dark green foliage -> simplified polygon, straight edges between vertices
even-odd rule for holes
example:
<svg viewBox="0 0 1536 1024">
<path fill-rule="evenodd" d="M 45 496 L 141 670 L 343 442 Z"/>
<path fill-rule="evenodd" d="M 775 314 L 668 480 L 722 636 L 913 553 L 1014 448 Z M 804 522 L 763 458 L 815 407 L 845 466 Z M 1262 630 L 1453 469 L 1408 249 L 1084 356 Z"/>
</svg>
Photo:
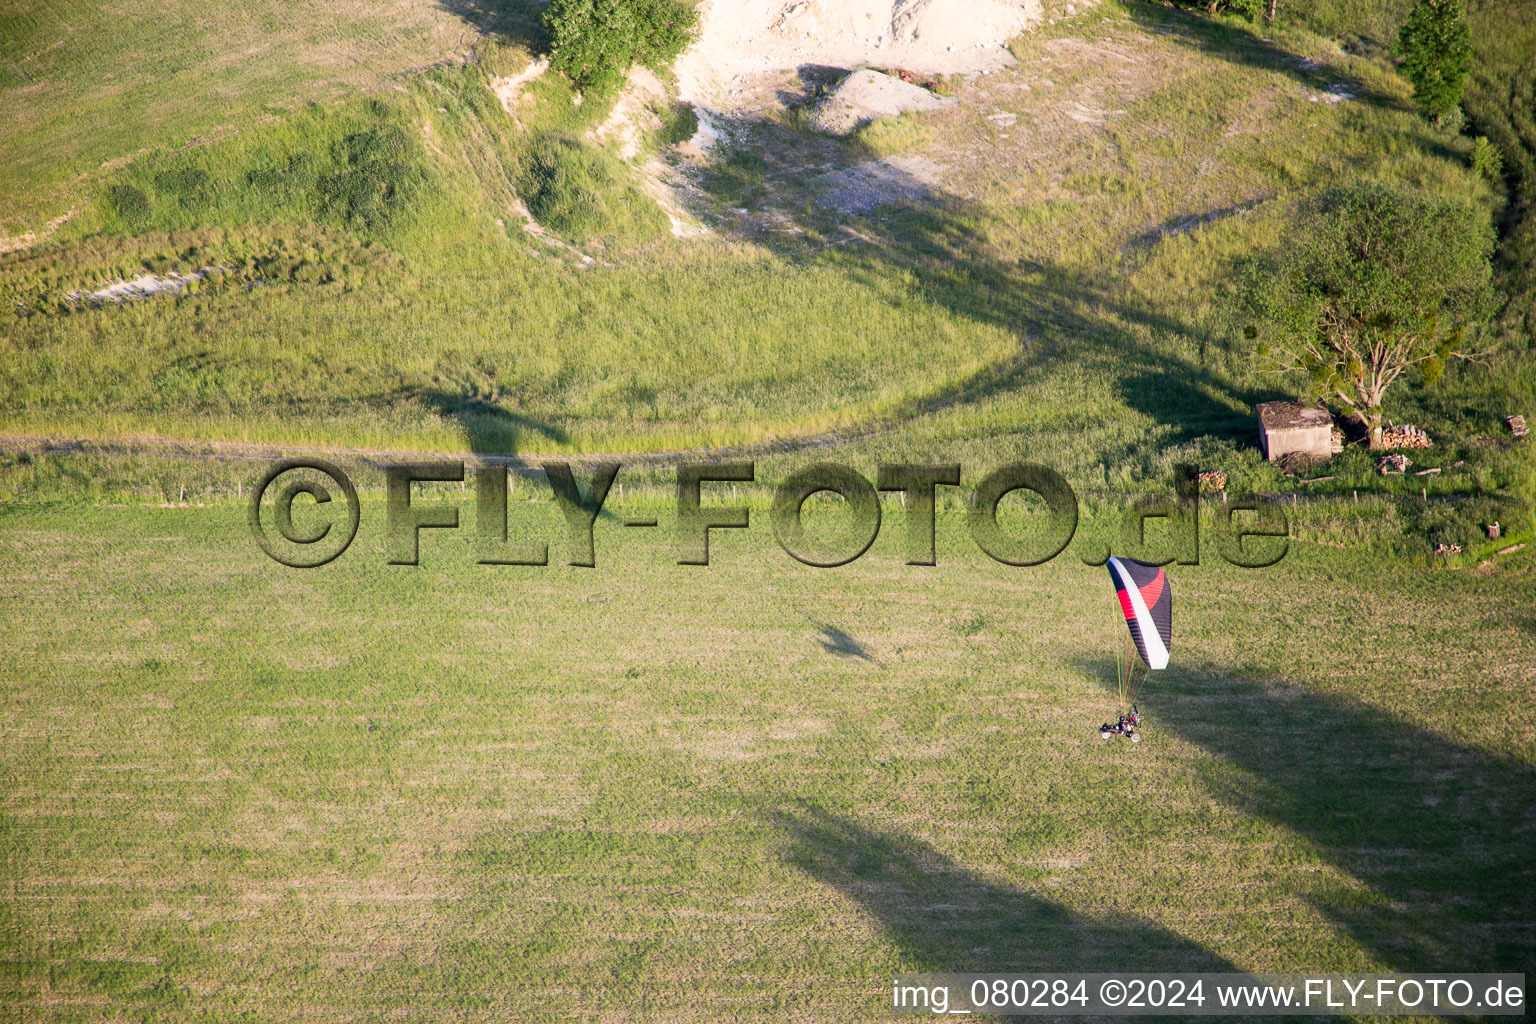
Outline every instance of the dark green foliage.
<svg viewBox="0 0 1536 1024">
<path fill-rule="evenodd" d="M 212 185 L 211 179 L 207 171 L 196 167 L 182 167 L 160 171 L 153 176 L 154 189 L 160 195 L 177 200 L 187 206 L 196 206 L 207 199 Z"/>
<path fill-rule="evenodd" d="M 1252 21 L 1258 20 L 1266 12 L 1267 0 L 1175 0 L 1181 6 L 1202 10 L 1209 14 L 1238 14 Z"/>
<path fill-rule="evenodd" d="M 1536 5 L 1526 0 L 1478 0 L 1467 12 L 1476 40 L 1473 74 L 1462 103 L 1479 133 L 1486 135 L 1502 157 L 1502 171 L 1512 190 L 1511 203 L 1502 221 L 1502 238 L 1497 263 L 1501 290 L 1507 298 L 1498 320 L 1501 336 L 1514 347 L 1525 350 L 1536 337 L 1536 218 L 1531 198 L 1536 189 L 1536 59 Z"/>
<path fill-rule="evenodd" d="M 1460 102 L 1476 134 L 1485 135 L 1502 156 L 1502 175 L 1511 187 L 1511 203 L 1500 221 L 1501 241 L 1495 264 L 1505 305 L 1497 320 L 1499 333 L 1508 344 L 1523 350 L 1536 338 L 1536 222 L 1530 196 L 1536 188 L 1536 59 L 1536 4 L 1526 0 L 1466 0 L 1466 20 L 1472 36 L 1471 74 Z M 1280 4 L 1281 15 L 1325 35 L 1351 35 L 1379 41 L 1397 36 L 1413 6 L 1403 0 L 1309 0 L 1305 3 Z"/>
<path fill-rule="evenodd" d="M 1256 21 L 1265 13 L 1266 5 L 1265 0 L 1222 0 L 1219 5 L 1213 4 L 1208 6 L 1216 6 L 1218 10 L 1223 10 L 1241 15 L 1252 21 Z"/>
<path fill-rule="evenodd" d="M 1260 338 L 1259 356 L 1308 376 L 1308 397 L 1336 399 L 1369 429 L 1373 447 L 1380 437 L 1383 396 L 1408 369 L 1418 368 L 1426 384 L 1436 383 L 1449 359 L 1469 353 L 1477 330 L 1492 311 L 1491 264 L 1493 233 L 1486 213 L 1459 201 L 1422 196 L 1376 183 L 1328 191 L 1306 214 L 1269 261 L 1251 270 L 1248 307 L 1264 328 L 1250 328 L 1249 335 Z"/>
<path fill-rule="evenodd" d="M 269 131 L 235 136 L 205 147 L 144 159 L 114 174 L 114 183 L 102 192 L 99 206 L 113 229 L 186 231 L 219 225 L 231 226 L 277 222 L 329 222 L 372 232 L 390 228 L 417 202 L 428 173 L 426 156 L 404 113 L 376 98 L 338 109 L 309 108 Z"/>
<path fill-rule="evenodd" d="M 579 88 L 598 94 L 615 91 L 632 65 L 640 64 L 661 70 L 686 47 L 698 18 L 692 7 L 678 0 L 554 0 L 545 13 L 545 24 L 552 46 L 551 67 L 566 74 Z"/>
<path fill-rule="evenodd" d="M 1488 523 L 1500 523 L 1502 537 L 1518 536 L 1529 531 L 1532 525 L 1530 502 L 1515 494 L 1479 493 L 1464 502 L 1425 502 L 1410 493 L 1399 499 L 1400 514 L 1411 536 L 1423 537 L 1431 545 L 1454 545 L 1470 551 L 1505 546 L 1506 540 L 1490 545 L 1486 530 Z"/>
<path fill-rule="evenodd" d="M 316 185 L 324 212 L 338 219 L 362 226 L 376 227 L 385 223 L 404 207 L 419 176 L 409 160 L 409 140 L 401 128 L 389 125 L 350 134 L 333 145 L 332 154 L 338 170 L 320 177 Z"/>
<path fill-rule="evenodd" d="M 662 126 L 659 130 L 657 138 L 661 146 L 677 145 L 690 139 L 698 129 L 698 116 L 692 104 L 684 102 L 676 104 L 661 113 Z"/>
<path fill-rule="evenodd" d="M 530 211 L 539 222 L 561 233 L 581 237 L 601 230 L 607 222 L 603 193 L 613 186 L 613 175 L 604 154 L 583 144 L 573 136 L 550 134 L 539 138 L 530 149 L 517 185 Z"/>
<path fill-rule="evenodd" d="M 571 135 L 551 132 L 541 135 L 528 147 L 516 184 L 532 215 L 543 225 L 570 238 L 580 240 L 615 230 L 625 220 L 639 220 L 641 228 L 656 229 L 660 214 L 654 205 L 625 183 L 622 167 L 616 159 Z"/>
<path fill-rule="evenodd" d="M 1401 70 L 1414 87 L 1414 100 L 1426 115 L 1438 121 L 1458 106 L 1471 70 L 1473 52 L 1470 29 L 1465 19 L 1461 0 L 1418 0 L 1399 36 L 1399 48 L 1403 57 Z"/>
<path fill-rule="evenodd" d="M 247 172 L 245 181 L 248 187 L 276 205 L 288 204 L 314 189 L 316 180 L 315 160 L 308 152 L 293 153 L 284 165 L 276 167 L 262 167 Z"/>
<path fill-rule="evenodd" d="M 385 166 L 401 162 L 407 154 L 408 144 L 404 131 L 395 126 L 387 126 L 351 133 L 332 146 L 332 151 L 338 163 L 353 167 L 370 166 Z"/>
<path fill-rule="evenodd" d="M 1502 177 L 1503 163 L 1502 156 L 1498 148 L 1491 143 L 1486 136 L 1478 136 L 1475 141 L 1469 159 L 1470 165 L 1475 172 L 1491 183 L 1497 184 Z"/>
<path fill-rule="evenodd" d="M 122 221 L 130 224 L 147 218 L 149 211 L 149 199 L 141 189 L 128 185 L 115 184 L 107 187 L 105 194 L 105 205 L 109 212 Z"/>
</svg>

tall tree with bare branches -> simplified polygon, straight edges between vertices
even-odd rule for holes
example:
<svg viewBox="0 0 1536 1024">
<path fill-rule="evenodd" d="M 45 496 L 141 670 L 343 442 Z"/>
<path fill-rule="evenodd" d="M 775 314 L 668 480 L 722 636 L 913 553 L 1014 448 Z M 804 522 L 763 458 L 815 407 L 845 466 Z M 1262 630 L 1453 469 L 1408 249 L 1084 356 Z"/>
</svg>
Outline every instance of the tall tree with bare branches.
<svg viewBox="0 0 1536 1024">
<path fill-rule="evenodd" d="M 1426 386 L 1437 382 L 1448 360 L 1475 358 L 1477 333 L 1492 311 L 1491 264 L 1494 234 L 1488 213 L 1466 203 L 1404 191 L 1377 183 L 1336 189 L 1322 195 L 1297 222 L 1268 261 L 1254 268 L 1248 279 L 1247 300 L 1252 322 L 1244 333 L 1257 343 L 1256 354 L 1274 369 L 1307 375 L 1306 398 L 1334 400 L 1362 423 L 1374 448 L 1382 442 L 1382 403 L 1389 389 L 1412 370 Z"/>
</svg>

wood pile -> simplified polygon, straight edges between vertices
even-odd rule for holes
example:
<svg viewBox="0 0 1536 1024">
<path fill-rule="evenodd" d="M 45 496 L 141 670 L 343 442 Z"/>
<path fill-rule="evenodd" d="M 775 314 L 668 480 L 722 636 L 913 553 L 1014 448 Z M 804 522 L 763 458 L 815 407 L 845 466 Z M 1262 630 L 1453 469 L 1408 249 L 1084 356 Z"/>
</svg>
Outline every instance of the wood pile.
<svg viewBox="0 0 1536 1024">
<path fill-rule="evenodd" d="M 1513 415 L 1506 418 L 1506 422 L 1515 437 L 1523 437 L 1528 433 L 1528 429 L 1524 415 Z"/>
<path fill-rule="evenodd" d="M 1390 449 L 1432 448 L 1432 442 L 1426 432 L 1412 425 L 1394 425 L 1386 428 L 1383 432 L 1381 447 Z"/>
<path fill-rule="evenodd" d="M 1378 471 L 1383 475 L 1402 475 L 1412 463 L 1406 456 L 1398 454 L 1390 454 L 1382 457 L 1378 462 Z"/>
<path fill-rule="evenodd" d="M 1214 492 L 1227 490 L 1227 475 L 1224 471 L 1213 470 L 1201 472 L 1198 478 L 1200 492 Z"/>
</svg>

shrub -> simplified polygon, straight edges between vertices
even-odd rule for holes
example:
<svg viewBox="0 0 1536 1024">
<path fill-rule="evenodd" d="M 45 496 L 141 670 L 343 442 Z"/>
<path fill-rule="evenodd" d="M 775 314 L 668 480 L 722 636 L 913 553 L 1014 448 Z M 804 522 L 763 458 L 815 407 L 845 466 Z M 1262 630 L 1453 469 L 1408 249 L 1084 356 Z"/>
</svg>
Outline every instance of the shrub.
<svg viewBox="0 0 1536 1024">
<path fill-rule="evenodd" d="M 661 146 L 673 146 L 687 141 L 697 132 L 699 123 L 697 114 L 692 104 L 684 102 L 672 105 L 658 114 L 662 124 L 657 134 L 657 140 Z"/>
<path fill-rule="evenodd" d="M 1266 5 L 1265 0 L 1221 0 L 1220 4 L 1211 4 L 1211 8 L 1223 9 L 1229 12 L 1239 14 L 1251 21 L 1257 21 L 1265 12 Z"/>
<path fill-rule="evenodd" d="M 1311 381 L 1307 397 L 1335 399 L 1368 429 L 1372 449 L 1382 442 L 1382 398 L 1407 370 L 1417 367 L 1426 386 L 1435 384 L 1449 359 L 1470 356 L 1476 331 L 1492 311 L 1491 265 L 1494 234 L 1486 212 L 1455 200 L 1427 197 L 1378 184 L 1362 184 L 1325 192 L 1305 218 L 1291 228 L 1269 263 L 1250 270 L 1249 307 L 1266 329 L 1255 354 L 1279 368 L 1307 373 Z M 1252 325 L 1245 333 L 1257 339 L 1261 331 Z"/>
<path fill-rule="evenodd" d="M 376 227 L 388 222 L 402 211 L 418 183 L 419 173 L 410 159 L 410 143 L 403 130 L 394 126 L 374 128 L 350 134 L 333 144 L 331 155 L 340 169 L 318 178 L 316 185 L 324 212 L 338 219 L 367 227 Z"/>
<path fill-rule="evenodd" d="M 211 189 L 211 178 L 204 169 L 193 167 L 184 167 L 160 171 L 153 176 L 154 189 L 160 194 L 176 199 L 186 206 L 195 206 L 206 200 Z"/>
<path fill-rule="evenodd" d="M 1458 106 L 1471 70 L 1472 54 L 1471 31 L 1464 18 L 1461 0 L 1418 0 L 1399 35 L 1399 48 L 1403 57 L 1402 70 L 1413 86 L 1413 98 L 1425 114 L 1438 122 Z"/>
<path fill-rule="evenodd" d="M 353 166 L 382 165 L 403 161 L 408 153 L 408 141 L 403 130 L 394 126 L 373 128 L 349 134 L 333 145 L 332 150 L 337 162 Z"/>
<path fill-rule="evenodd" d="M 135 222 L 147 218 L 150 210 L 148 196 L 142 191 L 132 185 L 110 185 L 106 190 L 105 203 L 108 211 L 124 222 Z"/>
<path fill-rule="evenodd" d="M 693 8 L 678 0 L 553 0 L 544 17 L 552 48 L 551 67 L 566 74 L 580 89 L 598 94 L 614 91 L 620 86 L 629 67 L 638 63 L 660 71 L 679 55 L 688 43 L 698 18 Z"/>
<path fill-rule="evenodd" d="M 1255 21 L 1266 12 L 1267 0 L 1175 0 L 1181 6 L 1200 9 L 1211 15 L 1226 13 L 1241 15 L 1251 21 Z"/>
<path fill-rule="evenodd" d="M 551 133 L 541 136 L 531 145 L 519 177 L 518 188 L 533 216 L 542 224 L 560 233 L 580 238 L 603 231 L 611 222 L 604 198 L 616 187 L 612 158 L 571 136 Z"/>
<path fill-rule="evenodd" d="M 245 180 L 248 187 L 268 202 L 284 206 L 316 191 L 317 175 L 313 156 L 305 151 L 291 155 L 284 165 L 259 167 L 246 172 Z"/>
<path fill-rule="evenodd" d="M 665 229 L 665 218 L 657 206 L 627 182 L 625 166 L 608 153 L 583 143 L 579 138 L 561 133 L 546 133 L 535 138 L 521 164 L 516 185 L 535 220 L 547 227 L 578 242 L 599 234 L 627 234 L 644 237 Z"/>
<path fill-rule="evenodd" d="M 1470 165 L 1473 171 L 1495 185 L 1501 180 L 1503 171 L 1503 158 L 1498 148 L 1492 144 L 1486 136 L 1479 136 L 1475 141 L 1470 156 Z"/>
</svg>

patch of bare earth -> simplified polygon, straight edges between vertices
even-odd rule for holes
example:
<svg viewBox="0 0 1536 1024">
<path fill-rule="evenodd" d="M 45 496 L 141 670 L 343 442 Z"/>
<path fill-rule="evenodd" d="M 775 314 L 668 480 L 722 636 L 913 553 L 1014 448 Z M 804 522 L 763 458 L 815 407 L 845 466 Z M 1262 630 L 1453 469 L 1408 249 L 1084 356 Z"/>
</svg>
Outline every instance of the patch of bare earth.
<svg viewBox="0 0 1536 1024">
<path fill-rule="evenodd" d="M 71 210 L 48 222 L 44 227 L 36 231 L 30 231 L 11 236 L 0 236 L 0 255 L 27 248 L 47 239 L 72 218 L 79 210 Z"/>
<path fill-rule="evenodd" d="M 606 118 L 588 134 L 591 141 L 613 146 L 621 159 L 634 164 L 645 152 L 645 137 L 663 127 L 658 111 L 672 102 L 662 81 L 648 69 L 638 66 L 630 70 L 625 88 Z M 646 156 L 638 166 L 642 188 L 668 217 L 672 234 L 681 238 L 702 234 L 707 230 L 689 210 L 688 182 L 668 164 L 653 156 Z"/>
<path fill-rule="evenodd" d="M 1014 208 L 1059 201 L 1082 201 L 1102 207 L 1093 217 L 1105 231 L 1131 242 L 1162 223 L 1183 220 L 1190 227 L 1251 208 L 1263 195 L 1227 195 L 1215 186 L 1205 194 L 1204 173 L 1221 167 L 1220 139 L 1196 156 L 1196 176 L 1176 175 L 1189 184 L 1178 211 L 1163 211 L 1151 200 L 1114 194 L 1114 182 L 1135 183 L 1167 168 L 1146 166 L 1146 154 L 1126 151 L 1122 140 L 1183 130 L 1179 124 L 1149 123 L 1136 104 L 1164 91 L 1202 59 L 1184 41 L 1122 19 L 1086 15 L 1073 22 L 1075 34 L 1024 34 L 1012 42 L 1013 63 L 945 80 L 952 101 L 941 108 L 906 115 L 917 127 L 912 144 L 895 155 L 876 156 L 857 143 L 828 138 L 802 127 L 819 96 L 840 72 L 827 68 L 776 69 L 740 74 L 731 80 L 728 113 L 718 111 L 707 129 L 714 143 L 703 151 L 680 146 L 668 156 L 673 168 L 708 191 L 709 173 L 735 149 L 749 149 L 760 166 L 761 184 L 748 195 L 718 196 L 699 210 L 706 221 L 728 233 L 765 242 L 806 234 L 832 244 L 869 230 L 881 207 L 977 205 Z M 1267 116 L 1286 98 L 1270 88 L 1241 108 L 1229 134 L 1262 133 Z"/>
</svg>

